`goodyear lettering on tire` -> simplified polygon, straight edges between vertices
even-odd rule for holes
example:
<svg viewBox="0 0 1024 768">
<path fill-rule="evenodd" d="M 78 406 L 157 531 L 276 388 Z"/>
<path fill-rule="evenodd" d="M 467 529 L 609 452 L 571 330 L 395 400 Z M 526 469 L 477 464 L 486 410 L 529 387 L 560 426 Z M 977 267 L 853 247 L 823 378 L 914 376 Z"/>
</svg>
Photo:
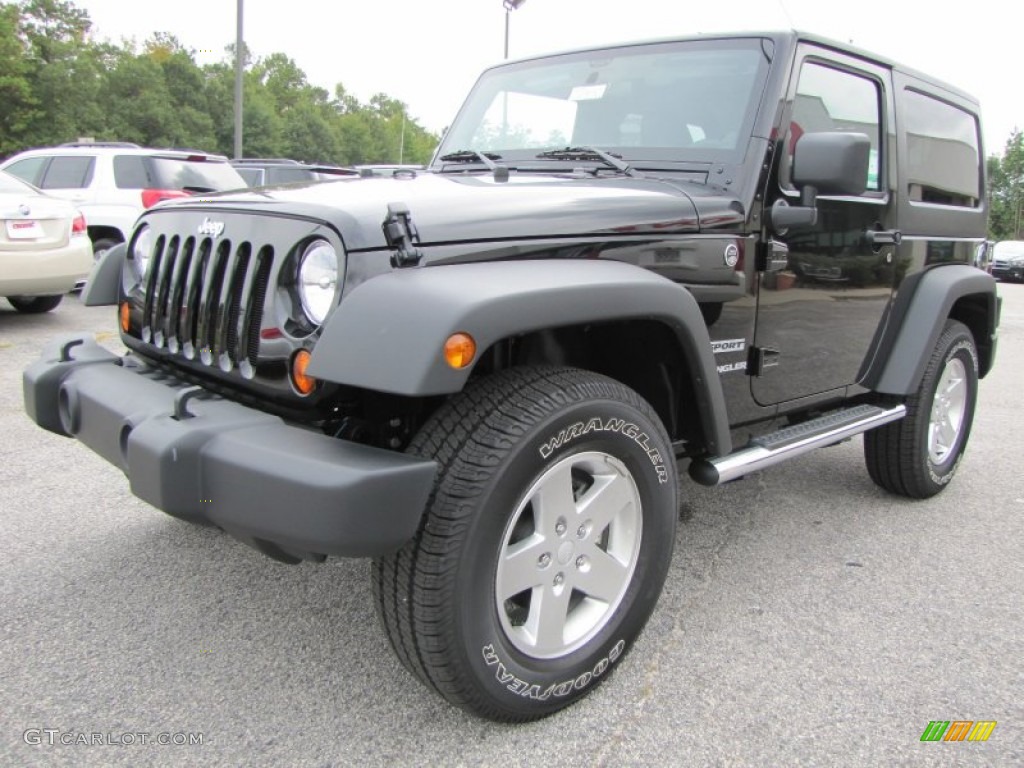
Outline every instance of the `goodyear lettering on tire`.
<svg viewBox="0 0 1024 768">
<path fill-rule="evenodd" d="M 609 668 L 621 655 L 624 649 L 625 641 L 620 639 L 612 648 L 607 656 L 603 657 L 590 669 L 573 678 L 558 683 L 554 683 L 542 689 L 541 685 L 531 683 L 518 677 L 509 671 L 498 655 L 493 645 L 489 644 L 482 648 L 483 659 L 487 665 L 494 667 L 496 681 L 510 691 L 522 697 L 544 702 L 553 696 L 557 698 L 565 697 L 574 691 L 581 691 L 606 672 Z"/>
</svg>

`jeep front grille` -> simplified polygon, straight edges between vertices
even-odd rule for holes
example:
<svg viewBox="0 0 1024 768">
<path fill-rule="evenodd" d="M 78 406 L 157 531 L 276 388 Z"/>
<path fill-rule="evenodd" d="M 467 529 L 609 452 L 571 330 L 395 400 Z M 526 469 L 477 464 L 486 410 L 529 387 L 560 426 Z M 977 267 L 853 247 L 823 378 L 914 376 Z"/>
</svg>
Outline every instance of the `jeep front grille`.
<svg viewBox="0 0 1024 768">
<path fill-rule="evenodd" d="M 258 355 L 263 308 L 274 257 L 273 247 L 265 245 L 256 250 L 250 242 L 189 236 L 183 238 L 176 234 L 157 237 L 144 295 L 142 341 L 192 360 L 197 359 L 205 365 L 216 365 L 227 373 L 237 366 L 243 376 L 250 377 Z"/>
</svg>

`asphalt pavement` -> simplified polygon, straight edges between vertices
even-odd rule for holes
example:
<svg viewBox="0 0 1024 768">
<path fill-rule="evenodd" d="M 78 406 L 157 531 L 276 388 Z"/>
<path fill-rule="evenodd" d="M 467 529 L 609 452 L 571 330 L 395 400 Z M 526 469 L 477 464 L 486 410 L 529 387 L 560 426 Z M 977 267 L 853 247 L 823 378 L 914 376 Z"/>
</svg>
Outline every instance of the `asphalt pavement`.
<svg viewBox="0 0 1024 768">
<path fill-rule="evenodd" d="M 890 496 L 873 485 L 864 468 L 859 438 L 714 490 L 686 482 L 673 566 L 657 610 L 641 638 L 608 681 L 582 702 L 542 722 L 517 726 L 496 725 L 455 710 L 408 675 L 391 654 L 373 615 L 367 562 L 339 560 L 295 566 L 280 565 L 216 531 L 175 521 L 132 497 L 124 475 L 79 444 L 38 429 L 22 412 L 21 372 L 50 337 L 83 329 L 117 350 L 114 311 L 81 306 L 73 297 L 48 316 L 24 317 L 0 302 L 0 765 L 475 766 L 758 766 L 1023 765 L 1024 752 L 1024 487 L 1020 456 L 1024 429 L 1024 285 L 999 285 L 1004 303 L 996 369 L 983 383 L 970 447 L 953 484 L 936 499 L 919 503 Z M 997 721 L 987 742 L 921 742 L 921 734 L 932 721 Z"/>
</svg>

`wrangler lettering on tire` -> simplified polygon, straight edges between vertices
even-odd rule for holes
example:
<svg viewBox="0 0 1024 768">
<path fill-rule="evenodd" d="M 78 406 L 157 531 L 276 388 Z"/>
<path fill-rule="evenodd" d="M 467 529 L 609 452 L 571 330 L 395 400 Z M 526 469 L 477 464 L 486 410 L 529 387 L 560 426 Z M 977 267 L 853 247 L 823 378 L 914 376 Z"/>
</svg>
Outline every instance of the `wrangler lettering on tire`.
<svg viewBox="0 0 1024 768">
<path fill-rule="evenodd" d="M 576 700 L 606 678 L 613 665 L 637 636 L 653 609 L 670 562 L 677 512 L 677 480 L 662 458 L 673 454 L 663 427 L 647 403 L 623 385 L 599 375 L 572 369 L 513 369 L 474 383 L 435 414 L 411 443 L 410 452 L 435 458 L 442 467 L 417 537 L 394 556 L 375 560 L 373 583 L 379 614 L 395 653 L 415 675 L 460 707 L 497 720 L 522 721 L 544 716 Z"/>
</svg>

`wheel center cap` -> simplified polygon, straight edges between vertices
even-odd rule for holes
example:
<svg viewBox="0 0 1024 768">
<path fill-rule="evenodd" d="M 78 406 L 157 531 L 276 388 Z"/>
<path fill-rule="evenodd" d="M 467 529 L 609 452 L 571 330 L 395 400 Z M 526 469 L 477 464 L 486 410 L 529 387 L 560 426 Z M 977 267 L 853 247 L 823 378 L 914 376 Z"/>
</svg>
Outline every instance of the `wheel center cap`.
<svg viewBox="0 0 1024 768">
<path fill-rule="evenodd" d="M 564 541 L 559 547 L 557 551 L 557 556 L 558 562 L 562 565 L 567 565 L 573 556 L 575 547 L 572 541 Z"/>
</svg>

